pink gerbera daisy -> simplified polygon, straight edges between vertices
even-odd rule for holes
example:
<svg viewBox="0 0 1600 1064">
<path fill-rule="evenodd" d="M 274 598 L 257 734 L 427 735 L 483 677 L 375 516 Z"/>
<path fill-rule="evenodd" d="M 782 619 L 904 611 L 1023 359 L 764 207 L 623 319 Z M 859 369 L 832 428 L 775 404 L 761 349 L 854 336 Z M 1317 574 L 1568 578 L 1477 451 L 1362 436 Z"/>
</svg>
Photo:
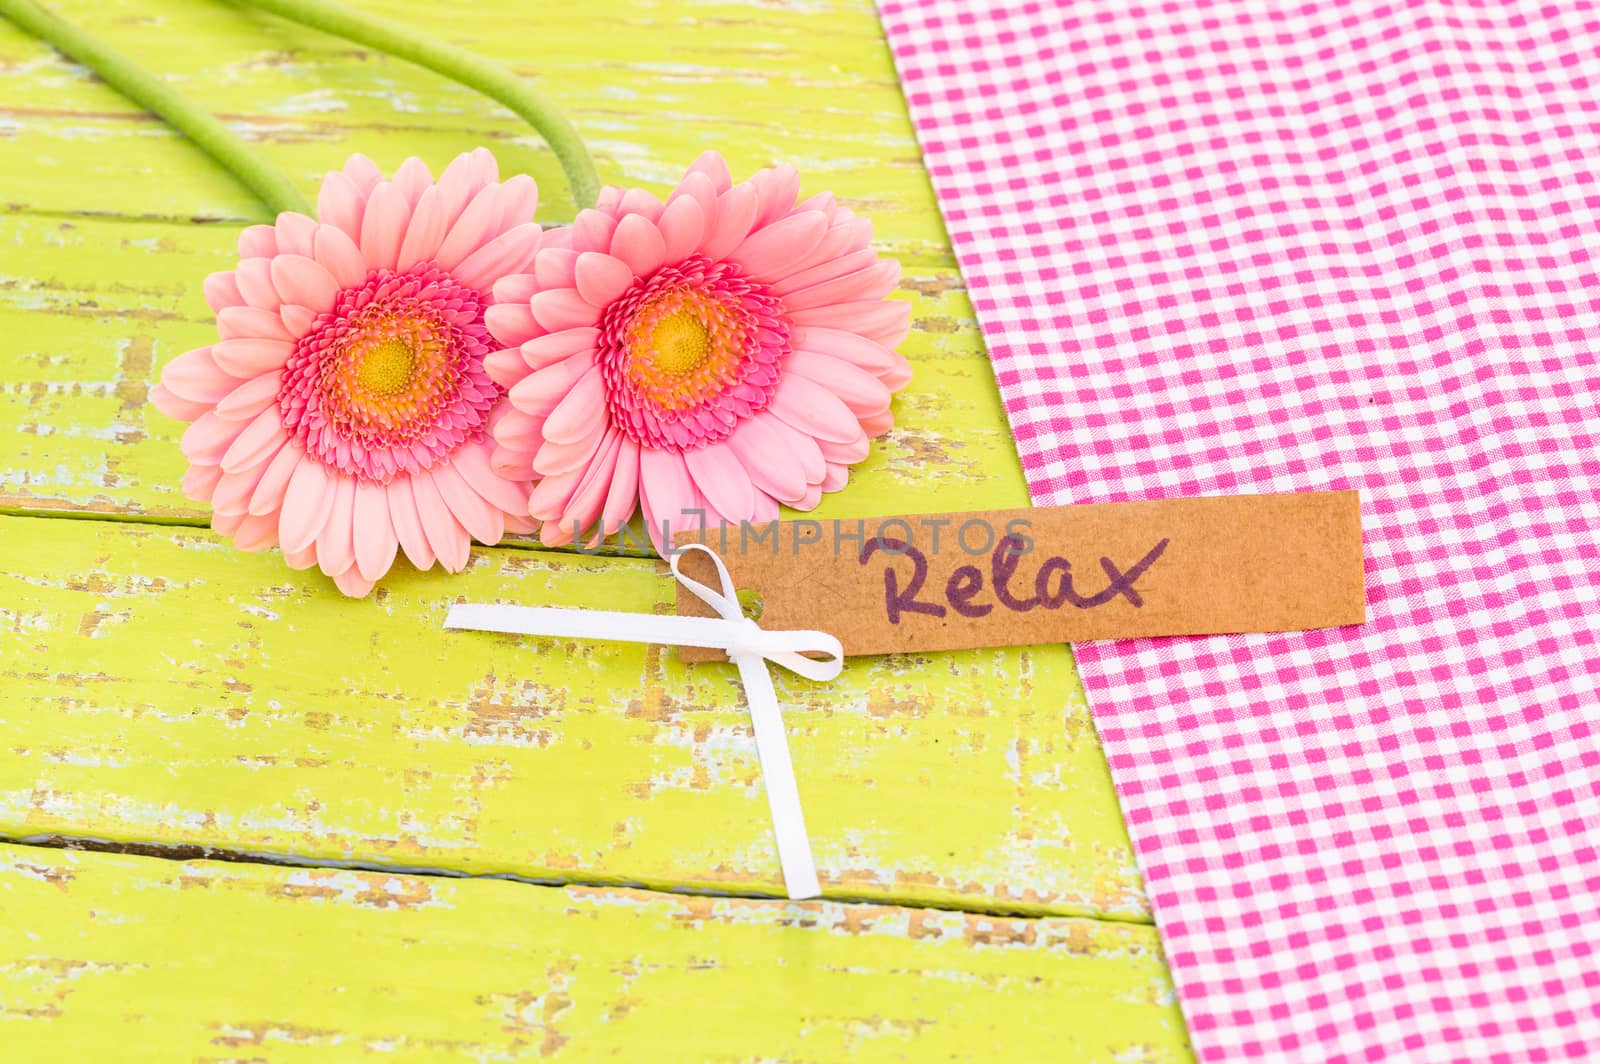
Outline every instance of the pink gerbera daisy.
<svg viewBox="0 0 1600 1064">
<path fill-rule="evenodd" d="M 492 378 L 508 390 L 509 402 L 492 418 L 496 471 L 518 481 L 537 479 L 528 507 L 547 545 L 565 544 L 586 531 L 611 536 L 641 507 L 652 539 L 660 550 L 665 523 L 682 530 L 696 510 L 727 523 L 776 519 L 779 502 L 804 511 L 846 483 L 848 467 L 867 456 L 870 438 L 891 428 L 890 396 L 910 379 L 909 363 L 893 350 L 909 331 L 909 303 L 884 300 L 901 275 L 897 261 L 880 259 L 870 246 L 871 226 L 825 193 L 797 203 L 799 176 L 790 165 L 764 170 L 735 185 L 721 156 L 708 152 L 696 162 L 665 203 L 643 190 L 606 188 L 596 208 L 581 212 L 570 230 L 547 237 L 531 274 L 498 281 L 486 321 L 503 347 L 484 362 Z"/>
<path fill-rule="evenodd" d="M 481 149 L 454 159 L 436 184 L 422 161 L 409 158 L 389 181 L 360 154 L 322 185 L 316 220 L 294 212 L 242 232 L 236 269 L 207 277 L 204 293 L 217 318 L 219 342 L 187 353 L 166 366 L 151 399 L 166 415 L 192 422 L 181 441 L 191 465 L 182 483 L 188 497 L 213 505 L 213 526 L 248 551 L 279 545 L 293 568 L 319 566 L 348 595 L 365 595 L 402 549 L 416 567 L 463 568 L 473 539 L 495 544 L 507 530 L 532 531 L 526 516 L 527 483 L 494 475 L 486 424 L 502 392 L 485 371 L 484 358 L 495 346 L 484 323 L 495 281 L 532 265 L 541 232 L 531 221 L 537 198 L 535 182 L 523 175 L 501 183 L 493 155 Z"/>
</svg>

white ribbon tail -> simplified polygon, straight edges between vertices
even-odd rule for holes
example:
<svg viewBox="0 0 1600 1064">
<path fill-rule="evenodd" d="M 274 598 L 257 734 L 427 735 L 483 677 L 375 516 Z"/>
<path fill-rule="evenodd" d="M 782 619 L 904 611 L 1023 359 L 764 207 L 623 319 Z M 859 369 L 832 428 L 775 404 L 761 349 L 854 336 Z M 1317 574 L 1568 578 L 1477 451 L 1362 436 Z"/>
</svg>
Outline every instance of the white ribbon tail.
<svg viewBox="0 0 1600 1064">
<path fill-rule="evenodd" d="M 767 663 L 771 661 L 812 680 L 829 681 L 841 672 L 843 653 L 839 641 L 827 633 L 812 631 L 767 631 L 743 616 L 729 572 L 715 552 L 698 543 L 683 547 L 670 561 L 674 577 L 718 614 L 715 618 L 488 604 L 457 604 L 450 607 L 444 627 L 530 635 L 687 646 L 724 650 L 737 665 L 745 691 L 770 808 L 779 857 L 788 896 L 797 900 L 819 896 L 820 890 L 778 702 Z M 679 559 L 697 549 L 710 556 L 720 577 L 720 592 L 681 574 Z M 819 653 L 828 655 L 824 660 L 806 655 Z"/>
</svg>

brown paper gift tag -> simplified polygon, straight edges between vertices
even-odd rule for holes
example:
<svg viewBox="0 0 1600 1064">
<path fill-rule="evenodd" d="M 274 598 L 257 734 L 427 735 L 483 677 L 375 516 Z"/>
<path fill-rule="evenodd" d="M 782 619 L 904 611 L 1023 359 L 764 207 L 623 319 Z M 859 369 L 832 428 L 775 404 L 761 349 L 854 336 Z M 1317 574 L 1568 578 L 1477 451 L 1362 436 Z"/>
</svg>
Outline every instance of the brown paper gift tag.
<svg viewBox="0 0 1600 1064">
<path fill-rule="evenodd" d="M 743 598 L 755 593 L 763 629 L 822 629 L 838 637 L 849 655 L 1176 635 L 1283 631 L 1360 624 L 1366 619 L 1359 503 L 1356 491 L 1211 497 L 830 521 L 799 520 L 680 533 L 674 542 L 704 542 L 722 555 Z M 716 587 L 711 559 L 693 552 L 681 561 L 685 574 Z M 711 610 L 679 587 L 677 605 L 679 615 L 711 616 Z M 720 659 L 717 651 L 680 648 L 684 661 Z"/>
</svg>

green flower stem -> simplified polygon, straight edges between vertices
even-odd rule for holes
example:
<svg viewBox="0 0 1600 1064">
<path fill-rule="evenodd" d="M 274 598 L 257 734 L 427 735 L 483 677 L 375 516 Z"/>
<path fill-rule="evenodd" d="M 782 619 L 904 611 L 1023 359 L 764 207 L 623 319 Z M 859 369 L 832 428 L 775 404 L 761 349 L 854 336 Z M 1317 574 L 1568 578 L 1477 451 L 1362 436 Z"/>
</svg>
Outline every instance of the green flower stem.
<svg viewBox="0 0 1600 1064">
<path fill-rule="evenodd" d="M 0 0 L 0 14 L 94 73 L 127 98 L 166 121 L 222 165 L 275 213 L 286 211 L 312 213 L 307 202 L 286 175 L 195 103 L 93 36 L 62 19 L 31 0 Z"/>
<path fill-rule="evenodd" d="M 501 103 L 532 125 L 550 146 L 562 166 L 579 210 L 595 204 L 601 184 L 593 160 L 575 128 L 553 103 L 508 69 L 474 54 L 329 0 L 241 0 L 243 3 L 416 64 L 473 89 Z"/>
</svg>

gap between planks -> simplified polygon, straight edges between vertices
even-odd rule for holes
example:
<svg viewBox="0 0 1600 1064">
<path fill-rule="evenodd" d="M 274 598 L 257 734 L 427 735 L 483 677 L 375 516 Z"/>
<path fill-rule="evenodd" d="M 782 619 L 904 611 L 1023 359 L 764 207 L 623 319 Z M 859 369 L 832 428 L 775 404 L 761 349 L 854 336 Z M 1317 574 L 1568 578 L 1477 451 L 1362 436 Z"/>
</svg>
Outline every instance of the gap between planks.
<svg viewBox="0 0 1600 1064">
<path fill-rule="evenodd" d="M 84 852 L 123 854 L 178 862 L 202 860 L 285 868 L 329 869 L 466 880 L 497 880 L 544 888 L 626 888 L 673 896 L 706 897 L 789 903 L 789 899 L 777 894 L 681 886 L 611 877 L 533 877 L 507 872 L 475 873 L 441 867 L 367 860 L 305 857 L 297 855 L 199 845 L 152 842 L 118 842 L 101 838 L 52 833 L 26 836 L 0 835 L 0 845 Z M 829 893 L 808 902 L 931 910 L 1018 919 L 1063 919 L 1061 914 L 1025 904 L 1008 905 L 1004 903 L 941 904 L 897 894 L 874 897 Z M 1108 925 L 1153 926 L 1153 917 L 1121 916 L 1089 912 L 1069 917 Z"/>
</svg>

